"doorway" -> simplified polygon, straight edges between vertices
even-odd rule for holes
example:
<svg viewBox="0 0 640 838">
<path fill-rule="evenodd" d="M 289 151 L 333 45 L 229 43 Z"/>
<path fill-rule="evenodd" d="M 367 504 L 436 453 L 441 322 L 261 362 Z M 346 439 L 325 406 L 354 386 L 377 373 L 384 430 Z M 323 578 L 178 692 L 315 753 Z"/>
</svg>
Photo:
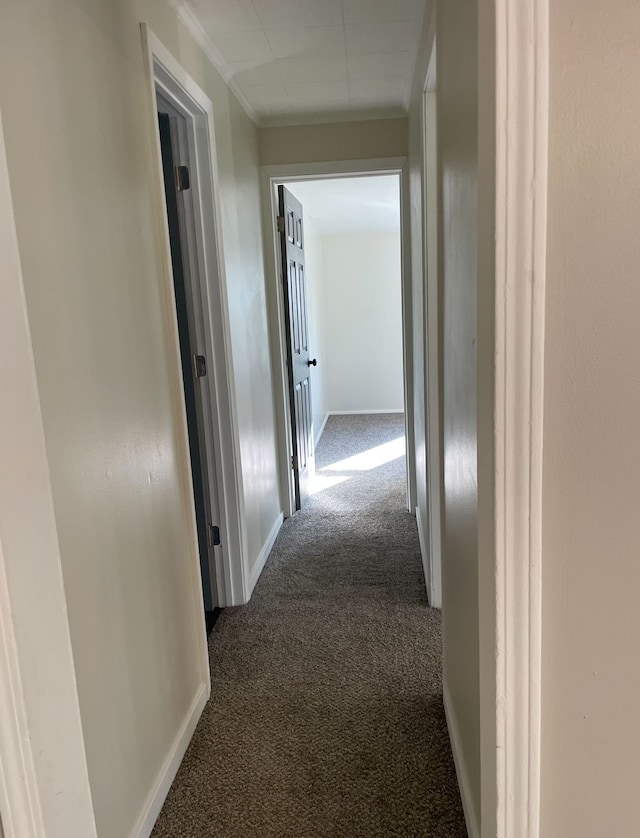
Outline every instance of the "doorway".
<svg viewBox="0 0 640 838">
<path fill-rule="evenodd" d="M 247 584 L 238 427 L 235 404 L 225 266 L 222 255 L 219 195 L 212 102 L 146 26 L 142 25 L 143 44 L 148 58 L 151 129 L 157 141 L 157 202 L 159 231 L 162 242 L 162 276 L 165 296 L 168 362 L 176 367 L 172 376 L 177 429 L 184 458 L 183 487 L 184 502 L 193 515 L 194 593 L 204 605 L 209 626 L 217 609 L 246 602 Z"/>
<path fill-rule="evenodd" d="M 413 512 L 415 494 L 412 367 L 411 290 L 406 258 L 408 246 L 403 218 L 407 217 L 406 160 L 402 158 L 377 161 L 351 161 L 346 164 L 316 164 L 263 168 L 263 219 L 272 235 L 265 234 L 266 267 L 269 286 L 268 298 L 271 332 L 279 455 L 281 500 L 285 515 L 291 515 L 300 505 L 295 478 L 296 410 L 292 399 L 288 357 L 292 340 L 291 321 L 287 316 L 290 300 L 286 298 L 284 275 L 290 285 L 289 262 L 286 253 L 287 248 L 286 211 L 281 199 L 283 186 L 298 194 L 303 184 L 318 184 L 359 179 L 364 183 L 367 179 L 386 176 L 395 180 L 397 192 L 396 211 L 399 217 L 397 266 L 399 271 L 398 289 L 399 355 L 399 377 L 400 401 L 376 408 L 378 412 L 404 412 L 407 468 L 406 493 L 406 507 Z M 314 403 L 312 392 L 310 413 L 314 420 L 306 428 L 311 438 L 312 452 L 322 431 L 322 420 Z M 312 344 L 309 348 L 310 377 L 312 381 L 326 373 Z M 368 408 L 333 409 L 327 412 L 377 412 Z M 359 369 L 376 374 L 374 359 L 367 369 L 365 360 Z M 304 241 L 304 221 L 302 237 Z"/>
<path fill-rule="evenodd" d="M 190 457 L 193 493 L 204 604 L 208 629 L 213 625 L 219 606 L 215 568 L 215 548 L 220 546 L 219 506 L 214 451 L 208 440 L 207 428 L 213 423 L 209 408 L 211 403 L 210 380 L 202 333 L 203 315 L 198 285 L 198 268 L 192 191 L 196 186 L 191 179 L 197 174 L 190 159 L 187 139 L 188 125 L 185 116 L 177 111 L 170 102 L 157 91 L 158 120 L 175 299 Z"/>
<path fill-rule="evenodd" d="M 328 420 L 333 417 L 397 414 L 403 422 L 404 404 L 402 333 L 402 289 L 399 178 L 396 174 L 290 182 L 279 186 L 281 280 L 283 294 L 293 453 L 292 469 L 297 510 L 310 495 L 326 485 L 327 475 L 315 471 L 315 451 Z M 405 456 L 405 433 L 399 439 Z"/>
</svg>

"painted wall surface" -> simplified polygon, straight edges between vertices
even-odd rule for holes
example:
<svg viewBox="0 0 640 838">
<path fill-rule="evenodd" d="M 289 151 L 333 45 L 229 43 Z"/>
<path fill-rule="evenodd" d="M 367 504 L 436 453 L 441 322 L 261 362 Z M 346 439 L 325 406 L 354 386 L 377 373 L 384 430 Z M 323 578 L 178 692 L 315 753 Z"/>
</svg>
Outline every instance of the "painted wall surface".
<svg viewBox="0 0 640 838">
<path fill-rule="evenodd" d="M 323 280 L 325 372 L 328 411 L 367 411 L 404 410 L 403 378 L 400 237 L 399 233 L 328 235 L 322 237 L 323 261 Z"/>
<path fill-rule="evenodd" d="M 25 3 L 7 0 L 0 9 L 0 94 L 9 169 L 39 387 L 91 787 L 99 836 L 117 838 L 132 834 L 190 708 L 205 679 L 197 638 L 202 624 L 189 570 L 194 550 L 190 503 L 183 503 L 180 428 L 174 412 L 170 354 L 167 347 L 153 187 L 153 149 L 139 25 L 144 19 L 214 102 L 225 258 L 228 280 L 249 551 L 256 555 L 279 512 L 258 202 L 256 130 L 165 2 L 108 0 Z"/>
<path fill-rule="evenodd" d="M 477 218 L 478 33 L 476 0 L 452 0 L 438 5 L 436 29 L 441 185 L 443 294 L 444 298 L 443 344 L 444 532 L 443 603 L 444 681 L 460 738 L 461 757 L 468 777 L 470 802 L 479 821 L 480 805 L 480 753 L 477 445 Z"/>
<path fill-rule="evenodd" d="M 8 838 L 34 835 L 34 821 L 46 823 L 46 838 L 68 838 L 71 834 L 97 838 L 85 752 L 57 534 L 35 368 L 32 350 L 0 117 L 0 383 L 3 404 L 0 410 L 0 633 L 2 648 L 0 663 L 0 838 L 4 835 L 2 821 Z"/>
<path fill-rule="evenodd" d="M 403 118 L 393 119 L 357 121 L 349 122 L 259 128 L 259 156 L 261 165 L 292 164 L 325 161 L 338 161 L 371 158 L 402 157 L 407 156 L 407 120 Z"/>
<path fill-rule="evenodd" d="M 640 487 L 637 479 L 640 465 L 639 282 L 640 247 L 637 229 L 640 216 L 640 101 L 637 94 L 640 6 L 632 0 L 566 0 L 550 3 L 550 102 L 543 499 L 543 615 L 542 792 L 541 835 L 620 836 L 638 834 L 638 780 L 640 776 L 640 730 L 636 716 L 640 704 L 639 611 L 640 569 Z"/>
<path fill-rule="evenodd" d="M 311 358 L 315 358 L 318 362 L 316 367 L 311 368 L 312 417 L 314 438 L 316 444 L 328 412 L 327 391 L 327 357 L 325 349 L 324 310 L 324 272 L 323 239 L 310 218 L 305 215 L 304 224 L 305 272 L 307 287 L 309 344 Z"/>
</svg>

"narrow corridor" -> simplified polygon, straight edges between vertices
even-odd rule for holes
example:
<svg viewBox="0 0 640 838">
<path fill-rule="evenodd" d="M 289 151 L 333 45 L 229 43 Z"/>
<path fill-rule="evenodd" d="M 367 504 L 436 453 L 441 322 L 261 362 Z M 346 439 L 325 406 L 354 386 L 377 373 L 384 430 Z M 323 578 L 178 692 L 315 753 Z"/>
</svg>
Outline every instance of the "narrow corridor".
<svg viewBox="0 0 640 838">
<path fill-rule="evenodd" d="M 153 833 L 153 838 L 185 838 L 273 836 L 424 836 L 430 838 L 464 838 L 466 832 L 442 703 L 440 613 L 427 606 L 415 519 L 405 510 L 404 418 L 400 415 L 330 417 L 318 448 L 314 492 L 306 508 L 286 521 L 249 605 L 223 612 L 209 639 L 213 691 Z"/>
</svg>

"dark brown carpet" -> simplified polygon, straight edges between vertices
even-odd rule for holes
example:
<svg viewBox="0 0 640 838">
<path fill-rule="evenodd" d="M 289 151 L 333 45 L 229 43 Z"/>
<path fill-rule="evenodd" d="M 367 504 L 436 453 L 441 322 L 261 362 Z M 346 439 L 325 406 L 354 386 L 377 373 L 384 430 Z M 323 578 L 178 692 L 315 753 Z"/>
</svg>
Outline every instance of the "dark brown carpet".
<svg viewBox="0 0 640 838">
<path fill-rule="evenodd" d="M 349 478 L 317 492 L 303 511 L 286 521 L 249 605 L 223 612 L 210 637 L 212 695 L 153 832 L 153 838 L 363 836 L 427 836 L 431 838 L 465 838 L 466 833 L 442 704 L 440 613 L 427 606 L 415 520 L 405 509 L 405 457 L 382 461 L 396 454 L 404 430 L 402 416 L 331 417 L 317 451 L 320 478 Z M 338 462 L 373 448 L 379 465 L 361 471 L 362 462 Z"/>
</svg>

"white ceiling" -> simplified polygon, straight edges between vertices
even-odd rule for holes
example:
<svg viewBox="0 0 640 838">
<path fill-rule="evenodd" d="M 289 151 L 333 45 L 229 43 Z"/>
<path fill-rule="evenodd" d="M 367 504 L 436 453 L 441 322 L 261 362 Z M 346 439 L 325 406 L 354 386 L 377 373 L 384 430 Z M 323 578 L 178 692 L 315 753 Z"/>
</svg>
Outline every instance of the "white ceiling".
<svg viewBox="0 0 640 838">
<path fill-rule="evenodd" d="M 311 219 L 318 232 L 325 234 L 348 234 L 362 232 L 394 232 L 400 230 L 400 210 L 399 177 L 395 175 L 356 177 L 287 183 L 287 187 L 302 204 L 305 219 Z"/>
<path fill-rule="evenodd" d="M 320 118 L 360 118 L 364 116 L 398 116 L 406 112 L 412 75 L 426 0 L 174 0 L 194 16 L 211 43 L 222 73 L 246 101 L 261 122 L 268 124 L 309 121 Z"/>
</svg>

